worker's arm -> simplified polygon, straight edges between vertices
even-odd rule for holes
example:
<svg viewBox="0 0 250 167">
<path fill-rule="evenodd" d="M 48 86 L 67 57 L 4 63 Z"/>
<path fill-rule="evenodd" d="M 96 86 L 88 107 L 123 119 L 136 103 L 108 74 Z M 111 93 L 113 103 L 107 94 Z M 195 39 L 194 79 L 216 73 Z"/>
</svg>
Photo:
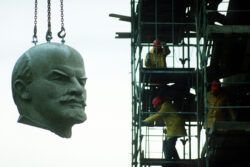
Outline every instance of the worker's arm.
<svg viewBox="0 0 250 167">
<path fill-rule="evenodd" d="M 171 110 L 169 105 L 167 103 L 163 103 L 161 106 L 160 110 L 156 113 L 150 116 L 144 120 L 144 122 L 149 123 L 156 121 L 159 119 L 160 119 L 167 114 L 164 114 L 168 111 L 172 112 L 171 111 L 173 110 Z"/>
<path fill-rule="evenodd" d="M 163 52 L 164 56 L 166 56 L 170 54 L 171 52 L 169 48 L 165 42 L 163 44 L 162 42 Z"/>
<path fill-rule="evenodd" d="M 157 120 L 161 117 L 161 114 L 160 113 L 156 113 L 152 115 L 143 120 L 143 122 L 147 123 L 151 123 Z"/>
<path fill-rule="evenodd" d="M 169 47 L 167 46 L 166 45 L 163 49 L 164 56 L 166 56 L 170 54 L 171 53 Z"/>
</svg>

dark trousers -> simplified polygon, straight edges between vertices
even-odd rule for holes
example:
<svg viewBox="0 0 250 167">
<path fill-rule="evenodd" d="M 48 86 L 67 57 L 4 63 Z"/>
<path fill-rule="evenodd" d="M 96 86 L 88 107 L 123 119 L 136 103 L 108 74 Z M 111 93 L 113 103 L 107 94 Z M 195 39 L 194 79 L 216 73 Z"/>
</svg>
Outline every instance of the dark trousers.
<svg viewBox="0 0 250 167">
<path fill-rule="evenodd" d="M 163 141 L 163 149 L 164 155 L 166 160 L 178 160 L 180 159 L 177 151 L 175 147 L 177 139 L 177 137 L 172 137 Z"/>
</svg>

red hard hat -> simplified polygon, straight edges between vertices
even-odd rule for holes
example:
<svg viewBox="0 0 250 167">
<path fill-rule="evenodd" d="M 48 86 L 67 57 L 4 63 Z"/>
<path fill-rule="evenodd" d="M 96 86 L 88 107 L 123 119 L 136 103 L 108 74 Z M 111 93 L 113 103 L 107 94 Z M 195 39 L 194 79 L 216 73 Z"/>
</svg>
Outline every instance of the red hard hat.
<svg viewBox="0 0 250 167">
<path fill-rule="evenodd" d="M 214 93 L 218 92 L 219 88 L 220 90 L 221 85 L 219 81 L 215 80 L 213 82 L 212 80 L 211 87 L 211 92 Z"/>
<path fill-rule="evenodd" d="M 156 97 L 152 100 L 152 104 L 154 108 L 158 106 L 161 102 L 161 98 L 158 96 Z"/>
<path fill-rule="evenodd" d="M 153 42 L 153 47 L 157 48 L 161 46 L 161 42 L 157 39 L 156 38 Z"/>
</svg>

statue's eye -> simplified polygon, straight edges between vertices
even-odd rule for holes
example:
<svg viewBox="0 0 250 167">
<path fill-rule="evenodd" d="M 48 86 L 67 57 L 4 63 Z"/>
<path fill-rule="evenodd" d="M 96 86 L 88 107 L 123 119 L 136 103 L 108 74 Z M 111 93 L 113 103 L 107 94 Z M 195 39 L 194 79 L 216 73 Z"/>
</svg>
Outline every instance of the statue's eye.
<svg viewBox="0 0 250 167">
<path fill-rule="evenodd" d="M 63 73 L 56 72 L 52 72 L 49 76 L 49 80 L 58 81 L 62 82 L 66 82 L 70 79 L 69 76 Z"/>
<path fill-rule="evenodd" d="M 66 81 L 70 78 L 69 77 L 64 75 L 59 74 L 55 74 L 57 75 L 54 75 L 52 79 L 55 80 L 62 81 Z"/>
</svg>

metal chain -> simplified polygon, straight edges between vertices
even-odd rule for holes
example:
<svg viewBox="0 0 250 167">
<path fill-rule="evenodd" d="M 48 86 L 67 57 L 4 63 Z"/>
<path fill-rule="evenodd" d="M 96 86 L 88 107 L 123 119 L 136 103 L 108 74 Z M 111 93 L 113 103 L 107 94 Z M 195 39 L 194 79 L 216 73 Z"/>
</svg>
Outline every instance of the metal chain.
<svg viewBox="0 0 250 167">
<path fill-rule="evenodd" d="M 46 38 L 47 42 L 50 42 L 52 38 L 51 23 L 51 1 L 49 0 L 47 2 L 48 7 L 47 5 L 48 11 L 48 29 L 46 34 Z"/>
<path fill-rule="evenodd" d="M 36 46 L 37 41 L 38 43 L 37 32 L 37 14 L 38 6 L 37 8 L 38 4 L 38 2 L 39 1 L 35 0 L 35 5 L 34 10 L 35 8 L 34 15 L 34 24 L 33 37 L 32 44 L 33 42 Z"/>
<path fill-rule="evenodd" d="M 64 26 L 64 13 L 63 4 L 63 0 L 60 0 L 61 15 L 61 30 L 57 33 L 59 34 L 57 34 L 60 39 L 61 37 L 61 42 L 64 43 L 65 43 L 64 37 L 65 39 L 66 34 Z"/>
<path fill-rule="evenodd" d="M 47 13 L 48 29 L 46 35 L 46 41 L 49 42 L 50 42 L 52 38 L 51 23 L 51 0 L 47 0 Z M 65 43 L 65 41 L 64 39 L 66 35 L 64 24 L 64 13 L 63 4 L 63 0 L 60 0 L 60 4 L 61 20 L 61 29 L 58 33 L 58 37 L 61 38 L 61 42 L 64 43 Z M 37 41 L 38 43 L 37 32 L 37 21 L 38 5 L 38 0 L 35 0 L 35 4 L 34 19 L 34 23 L 33 38 L 32 42 L 36 45 Z"/>
</svg>

